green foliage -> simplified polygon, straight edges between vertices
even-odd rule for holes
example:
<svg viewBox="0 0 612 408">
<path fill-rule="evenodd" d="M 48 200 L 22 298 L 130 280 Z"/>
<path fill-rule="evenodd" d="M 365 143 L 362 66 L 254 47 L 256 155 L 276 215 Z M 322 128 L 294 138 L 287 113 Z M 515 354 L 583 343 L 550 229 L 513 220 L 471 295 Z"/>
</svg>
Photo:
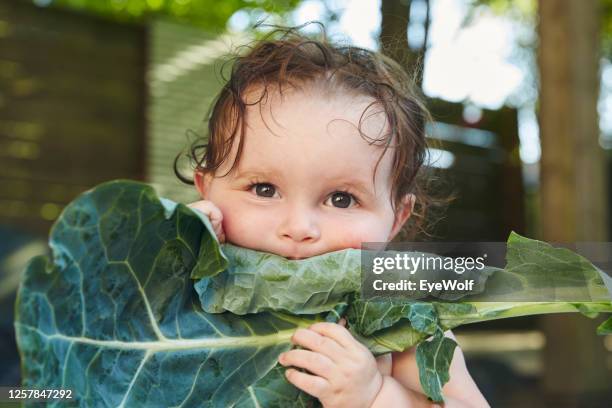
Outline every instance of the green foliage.
<svg viewBox="0 0 612 408">
<path fill-rule="evenodd" d="M 419 370 L 419 379 L 425 393 L 434 401 L 443 401 L 442 388 L 449 380 L 449 368 L 457 345 L 455 341 L 447 337 L 445 337 L 441 331 L 430 340 L 421 342 L 417 348 L 416 359 Z"/>
<path fill-rule="evenodd" d="M 538 0 L 470 0 L 470 6 L 468 22 L 472 20 L 477 10 L 482 7 L 488 8 L 497 14 L 506 15 L 514 19 L 522 21 L 527 21 L 535 24 L 537 20 L 537 15 L 538 9 L 537 4 Z M 603 55 L 612 60 L 612 0 L 599 0 L 600 28 Z"/>
<path fill-rule="evenodd" d="M 504 15 L 508 15 L 516 19 L 527 20 L 532 20 L 537 12 L 537 0 L 469 0 L 470 12 L 472 13 L 480 7 L 486 7 L 497 14 Z"/>
<path fill-rule="evenodd" d="M 507 269 L 494 271 L 487 282 L 494 287 L 509 282 L 496 276 L 522 277 L 511 289 L 517 293 L 546 284 L 543 278 L 561 263 L 567 266 L 561 280 L 548 281 L 562 290 L 588 288 L 592 300 L 576 302 L 494 302 L 484 293 L 468 295 L 459 302 L 360 299 L 356 272 L 362 254 L 352 248 L 294 262 L 274 255 L 218 243 L 207 219 L 183 205 L 157 198 L 151 187 L 138 182 L 118 181 L 103 184 L 81 195 L 66 208 L 49 234 L 54 259 L 41 256 L 30 261 L 18 293 L 15 326 L 22 363 L 23 386 L 29 388 L 72 388 L 77 406 L 232 406 L 247 407 L 308 406 L 317 402 L 285 381 L 282 368 L 277 365 L 278 354 L 291 348 L 290 338 L 297 327 L 306 327 L 317 321 L 337 321 L 343 314 L 353 335 L 377 355 L 415 346 L 421 384 L 431 400 L 442 401 L 442 388 L 449 378 L 449 369 L 456 343 L 443 335 L 445 330 L 464 324 L 523 315 L 558 312 L 581 312 L 591 317 L 599 312 L 612 312 L 610 298 L 596 268 L 576 254 L 513 234 L 508 241 Z M 610 319 L 598 331 L 610 332 Z"/>
<path fill-rule="evenodd" d="M 290 407 L 298 408 L 307 407 L 312 407 L 319 404 L 307 394 L 302 392 L 284 379 L 284 368 L 278 364 L 264 377 L 251 386 L 242 396 L 236 404 L 235 408 L 252 408 L 275 407 L 279 408 Z"/>
<path fill-rule="evenodd" d="M 601 4 L 601 28 L 602 38 L 601 36 L 603 52 L 608 59 L 612 59 L 612 0 L 600 0 Z"/>
<path fill-rule="evenodd" d="M 603 335 L 612 334 L 612 318 L 609 318 L 598 327 L 597 332 L 599 335 Z"/>
<path fill-rule="evenodd" d="M 72 388 L 75 398 L 72 406 L 200 406 L 204 405 L 226 407 L 250 397 L 251 385 L 263 406 L 268 406 L 266 398 L 277 398 L 276 394 L 267 396 L 260 391 L 265 381 L 273 382 L 281 391 L 291 386 L 274 373 L 263 379 L 277 363 L 278 355 L 290 348 L 290 338 L 297 327 L 306 326 L 320 319 L 310 316 L 294 317 L 272 312 L 245 317 L 228 314 L 211 315 L 202 312 L 189 275 L 199 269 L 198 256 L 219 260 L 205 263 L 214 275 L 225 262 L 218 254 L 218 245 L 208 221 L 199 217 L 186 207 L 158 199 L 151 188 L 133 182 L 110 182 L 83 195 L 67 207 L 52 229 L 50 238 L 53 260 L 40 256 L 30 262 L 18 294 L 15 329 L 22 362 L 23 387 Z M 51 407 L 65 403 L 57 399 Z"/>
<path fill-rule="evenodd" d="M 227 21 L 235 12 L 242 9 L 249 10 L 259 10 L 273 13 L 282 14 L 296 7 L 300 0 L 225 0 L 221 1 L 209 0 L 50 0 L 52 5 L 83 11 L 122 21 L 137 21 L 151 17 L 167 17 L 211 30 L 224 30 Z"/>
</svg>

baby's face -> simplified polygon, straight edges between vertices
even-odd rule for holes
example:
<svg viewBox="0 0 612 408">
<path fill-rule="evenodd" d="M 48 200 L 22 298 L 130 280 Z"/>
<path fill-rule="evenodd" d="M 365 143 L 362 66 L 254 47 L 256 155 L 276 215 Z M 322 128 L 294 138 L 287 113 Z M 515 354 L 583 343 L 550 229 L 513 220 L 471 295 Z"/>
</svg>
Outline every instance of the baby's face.
<svg viewBox="0 0 612 408">
<path fill-rule="evenodd" d="M 340 94 L 325 98 L 320 91 L 310 88 L 304 91 L 285 92 L 281 101 L 279 93 L 271 93 L 260 105 L 248 106 L 246 135 L 239 165 L 229 174 L 223 177 L 233 162 L 239 141 L 234 142 L 232 154 L 213 177 L 202 177 L 196 173 L 195 183 L 202 197 L 218 206 L 223 215 L 223 227 L 227 241 L 239 246 L 277 254 L 292 259 L 299 259 L 347 248 L 360 248 L 362 242 L 387 242 L 397 233 L 410 214 L 411 205 L 401 207 L 396 218 L 392 210 L 390 199 L 392 161 L 393 149 L 389 148 L 378 166 L 374 185 L 372 181 L 375 165 L 383 150 L 380 146 L 370 145 L 361 137 L 357 128 L 361 115 L 372 100 Z M 364 119 L 375 111 L 369 108 L 362 123 L 362 131 L 371 138 L 380 138 L 387 129 L 383 113 Z"/>
</svg>

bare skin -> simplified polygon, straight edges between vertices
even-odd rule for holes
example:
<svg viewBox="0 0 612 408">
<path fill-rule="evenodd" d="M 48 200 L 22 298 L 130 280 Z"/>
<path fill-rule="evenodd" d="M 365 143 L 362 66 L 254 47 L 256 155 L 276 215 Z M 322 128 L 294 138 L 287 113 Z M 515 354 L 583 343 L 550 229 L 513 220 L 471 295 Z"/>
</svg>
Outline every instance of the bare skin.
<svg viewBox="0 0 612 408">
<path fill-rule="evenodd" d="M 189 205 L 208 215 L 220 241 L 280 255 L 292 259 L 299 259 L 347 248 L 360 248 L 362 242 L 388 242 L 397 234 L 412 212 L 414 197 L 408 193 L 394 213 L 390 199 L 393 150 L 388 148 L 381 161 L 373 181 L 374 167 L 384 149 L 364 141 L 356 127 L 371 99 L 336 92 L 331 94 L 312 86 L 303 90 L 271 95 L 266 103 L 248 107 L 245 142 L 239 167 L 226 175 L 235 157 L 238 142 L 234 143 L 230 157 L 214 175 L 195 172 L 194 181 L 202 200 Z M 280 354 L 279 363 L 287 367 L 286 378 L 295 386 L 319 399 L 324 407 L 431 407 L 421 388 L 413 349 L 374 358 L 370 351 L 355 339 L 342 324 L 318 323 L 306 329 L 297 329 L 291 342 L 302 347 Z M 489 407 L 468 372 L 461 350 L 457 348 L 451 366 L 451 380 L 445 385 L 446 407 Z M 368 112 L 360 130 L 370 137 L 377 138 L 387 129 L 384 114 Z M 294 368 L 306 369 L 308 373 L 299 371 Z"/>
</svg>

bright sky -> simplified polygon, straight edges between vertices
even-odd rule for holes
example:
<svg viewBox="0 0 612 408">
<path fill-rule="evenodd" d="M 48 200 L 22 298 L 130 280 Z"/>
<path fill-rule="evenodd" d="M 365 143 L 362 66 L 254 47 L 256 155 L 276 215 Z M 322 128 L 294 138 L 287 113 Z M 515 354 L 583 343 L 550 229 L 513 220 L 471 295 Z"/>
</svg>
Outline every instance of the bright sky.
<svg viewBox="0 0 612 408">
<path fill-rule="evenodd" d="M 600 142 L 603 147 L 608 149 L 612 149 L 612 63 L 604 60 L 602 64 L 601 90 L 599 103 L 600 127 L 602 131 L 602 137 Z"/>
</svg>

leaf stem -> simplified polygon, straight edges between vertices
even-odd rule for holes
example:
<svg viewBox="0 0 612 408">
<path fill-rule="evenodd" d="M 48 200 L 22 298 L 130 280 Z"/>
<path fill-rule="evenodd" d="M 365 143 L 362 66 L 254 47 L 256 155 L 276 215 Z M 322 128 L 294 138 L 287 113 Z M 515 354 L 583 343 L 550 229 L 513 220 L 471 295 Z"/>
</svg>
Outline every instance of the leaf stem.
<svg viewBox="0 0 612 408">
<path fill-rule="evenodd" d="M 439 318 L 444 327 L 451 328 L 465 324 L 481 322 L 499 319 L 531 315 L 549 314 L 554 313 L 589 312 L 599 313 L 597 312 L 612 313 L 612 302 L 579 302 L 575 303 L 565 302 L 470 302 L 475 309 L 475 313 L 459 315 L 450 313 L 445 315 L 442 309 Z"/>
</svg>

